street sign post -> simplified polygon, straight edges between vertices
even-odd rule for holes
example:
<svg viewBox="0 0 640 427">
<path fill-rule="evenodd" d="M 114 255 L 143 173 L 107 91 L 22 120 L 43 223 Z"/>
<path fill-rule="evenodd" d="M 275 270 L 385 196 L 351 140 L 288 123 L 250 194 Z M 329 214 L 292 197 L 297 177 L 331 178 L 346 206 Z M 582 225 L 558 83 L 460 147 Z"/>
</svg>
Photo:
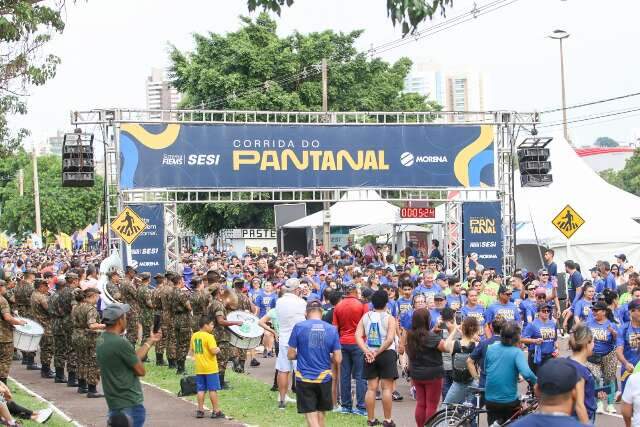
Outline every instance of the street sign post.
<svg viewBox="0 0 640 427">
<path fill-rule="evenodd" d="M 586 221 L 568 204 L 552 221 L 553 225 L 569 240 L 575 233 Z"/>
<path fill-rule="evenodd" d="M 111 228 L 127 245 L 131 245 L 142 233 L 146 229 L 147 225 L 144 221 L 133 209 L 126 207 L 114 220 L 111 224 Z"/>
</svg>

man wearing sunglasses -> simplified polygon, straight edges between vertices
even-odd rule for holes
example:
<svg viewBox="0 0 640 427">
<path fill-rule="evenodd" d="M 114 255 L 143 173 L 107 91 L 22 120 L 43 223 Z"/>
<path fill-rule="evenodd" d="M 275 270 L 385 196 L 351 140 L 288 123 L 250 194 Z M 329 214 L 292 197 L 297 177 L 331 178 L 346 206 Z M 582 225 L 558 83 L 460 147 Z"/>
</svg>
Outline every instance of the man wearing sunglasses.
<svg viewBox="0 0 640 427">
<path fill-rule="evenodd" d="M 492 332 L 489 324 L 498 316 L 507 321 L 513 321 L 520 322 L 521 320 L 519 311 L 515 304 L 510 301 L 513 293 L 511 289 L 505 286 L 500 286 L 498 293 L 498 301 L 488 307 L 485 313 L 485 334 L 488 338 L 492 336 Z"/>
</svg>

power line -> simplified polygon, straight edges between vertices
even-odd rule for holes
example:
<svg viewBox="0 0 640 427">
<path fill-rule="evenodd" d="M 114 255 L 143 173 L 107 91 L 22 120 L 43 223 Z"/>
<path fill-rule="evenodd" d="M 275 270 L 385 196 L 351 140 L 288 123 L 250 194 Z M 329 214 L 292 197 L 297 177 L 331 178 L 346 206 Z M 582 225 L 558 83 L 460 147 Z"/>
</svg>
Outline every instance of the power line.
<svg viewBox="0 0 640 427">
<path fill-rule="evenodd" d="M 639 96 L 640 92 L 631 93 L 614 97 L 578 104 L 566 107 L 566 111 L 567 110 L 585 107 L 619 100 Z M 540 112 L 540 114 L 544 114 L 562 111 L 564 108 L 557 108 Z"/>
<path fill-rule="evenodd" d="M 618 113 L 626 113 L 629 109 L 636 108 L 636 106 L 629 106 L 627 107 L 613 110 L 599 111 L 593 112 L 586 114 L 568 117 L 568 121 L 574 121 L 582 119 L 589 119 L 597 115 L 603 114 Z M 563 124 L 563 121 L 559 119 L 553 120 L 542 124 L 545 126 L 558 126 Z"/>
<path fill-rule="evenodd" d="M 629 113 L 636 112 L 640 111 L 640 106 L 639 108 L 635 108 L 622 111 L 603 114 L 598 115 L 575 120 L 567 121 L 567 124 L 576 123 L 594 120 L 602 118 L 618 116 Z M 556 126 L 563 124 L 564 123 L 556 123 L 554 124 L 545 124 L 537 126 L 540 128 Z"/>
</svg>

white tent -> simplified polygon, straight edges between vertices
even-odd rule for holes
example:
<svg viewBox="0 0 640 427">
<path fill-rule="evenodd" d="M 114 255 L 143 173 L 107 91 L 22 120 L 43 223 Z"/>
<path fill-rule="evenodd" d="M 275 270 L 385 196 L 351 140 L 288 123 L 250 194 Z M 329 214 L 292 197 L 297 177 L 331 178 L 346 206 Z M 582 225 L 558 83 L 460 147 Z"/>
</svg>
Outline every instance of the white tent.
<svg viewBox="0 0 640 427">
<path fill-rule="evenodd" d="M 517 227 L 516 233 L 518 266 L 540 267 L 537 245 L 553 249 L 556 253 L 556 262 L 560 265 L 565 259 L 574 259 L 584 266 L 591 266 L 599 259 L 612 261 L 615 254 L 625 253 L 632 262 L 640 262 L 640 225 L 632 218 L 640 218 L 640 198 L 608 184 L 579 157 L 566 141 L 561 138 L 555 138 L 549 145 L 551 155 L 553 182 L 549 187 L 523 188 L 519 185 L 520 175 L 516 172 L 515 181 L 515 192 Z M 568 241 L 552 223 L 552 220 L 566 205 L 570 205 L 586 221 Z"/>
<path fill-rule="evenodd" d="M 357 237 L 372 235 L 377 236 L 386 235 L 390 235 L 394 233 L 394 224 L 371 224 L 351 229 L 349 233 Z M 431 232 L 430 228 L 417 225 L 396 225 L 396 233 L 409 232 Z"/>
</svg>

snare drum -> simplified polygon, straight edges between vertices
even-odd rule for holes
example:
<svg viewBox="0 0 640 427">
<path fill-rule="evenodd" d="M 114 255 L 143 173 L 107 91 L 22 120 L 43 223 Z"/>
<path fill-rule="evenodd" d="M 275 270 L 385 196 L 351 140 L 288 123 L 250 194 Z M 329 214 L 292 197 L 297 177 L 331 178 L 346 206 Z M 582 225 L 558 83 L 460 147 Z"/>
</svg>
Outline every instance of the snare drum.
<svg viewBox="0 0 640 427">
<path fill-rule="evenodd" d="M 233 311 L 227 315 L 227 321 L 242 321 L 244 325 L 240 326 L 235 325 L 227 328 L 230 330 L 230 344 L 241 349 L 254 349 L 260 345 L 264 331 L 258 324 L 258 318 L 250 313 L 242 311 Z"/>
<path fill-rule="evenodd" d="M 38 350 L 40 340 L 44 333 L 43 327 L 38 323 L 30 319 L 24 318 L 20 320 L 26 320 L 28 324 L 22 325 L 15 325 L 14 327 L 13 342 L 16 349 L 26 352 L 34 352 Z"/>
</svg>

